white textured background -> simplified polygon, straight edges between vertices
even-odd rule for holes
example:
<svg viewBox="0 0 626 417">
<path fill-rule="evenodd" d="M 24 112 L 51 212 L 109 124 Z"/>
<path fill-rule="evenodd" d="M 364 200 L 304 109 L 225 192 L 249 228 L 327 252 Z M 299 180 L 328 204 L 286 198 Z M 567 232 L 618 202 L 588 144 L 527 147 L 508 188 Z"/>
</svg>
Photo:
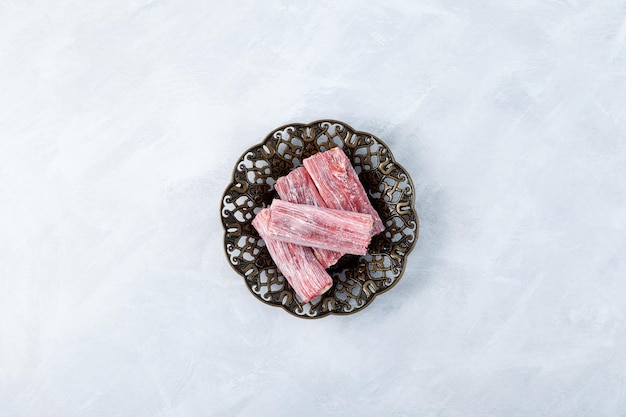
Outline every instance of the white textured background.
<svg viewBox="0 0 626 417">
<path fill-rule="evenodd" d="M 410 416 L 625 416 L 626 408 L 626 0 L 373 1 L 306 2 L 137 1 L 47 2 L 4 0 L 0 2 L 0 416 Z M 289 122 L 307 122 L 332 117 L 383 138 L 414 179 L 422 232 L 401 283 L 356 315 L 305 321 L 254 299 L 223 256 L 219 203 L 236 158 L 274 128 Z"/>
</svg>

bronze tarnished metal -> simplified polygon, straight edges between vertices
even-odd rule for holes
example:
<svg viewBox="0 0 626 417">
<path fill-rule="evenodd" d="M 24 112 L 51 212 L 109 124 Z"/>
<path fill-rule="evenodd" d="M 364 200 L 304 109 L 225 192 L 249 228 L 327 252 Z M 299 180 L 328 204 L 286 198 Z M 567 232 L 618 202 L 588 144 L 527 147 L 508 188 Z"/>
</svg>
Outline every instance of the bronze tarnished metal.
<svg viewBox="0 0 626 417">
<path fill-rule="evenodd" d="M 332 120 L 320 120 L 307 124 L 292 123 L 275 129 L 259 144 L 247 149 L 236 163 L 231 182 L 223 193 L 220 212 L 224 230 L 224 247 L 228 261 L 237 273 L 243 277 L 248 288 L 254 296 L 266 304 L 281 307 L 293 315 L 303 318 L 320 318 L 331 314 L 342 315 L 354 313 L 368 306 L 376 296 L 390 289 L 399 281 L 406 267 L 406 259 L 418 239 L 419 223 L 414 207 L 414 186 L 408 173 L 395 160 L 387 145 L 372 134 L 355 130 L 343 122 Z M 276 180 L 302 164 L 302 159 L 339 145 L 346 152 L 374 206 L 386 227 L 384 232 L 373 238 L 365 256 L 345 255 L 328 270 L 334 281 L 332 288 L 320 297 L 307 303 L 300 302 L 287 282 L 275 265 L 264 243 L 251 223 L 256 213 L 268 205 L 277 197 L 274 187 Z"/>
</svg>

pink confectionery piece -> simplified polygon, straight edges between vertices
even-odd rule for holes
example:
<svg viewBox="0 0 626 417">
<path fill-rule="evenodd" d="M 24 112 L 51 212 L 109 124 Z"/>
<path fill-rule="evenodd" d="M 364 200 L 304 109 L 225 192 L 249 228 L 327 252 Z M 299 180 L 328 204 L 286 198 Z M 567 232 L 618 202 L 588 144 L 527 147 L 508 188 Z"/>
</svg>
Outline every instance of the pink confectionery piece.
<svg viewBox="0 0 626 417">
<path fill-rule="evenodd" d="M 282 200 L 294 203 L 311 205 L 321 207 L 327 207 L 319 194 L 315 185 L 304 167 L 299 167 L 292 171 L 287 176 L 279 177 L 275 185 L 275 189 Z M 344 253 L 318 248 L 313 248 L 314 254 L 324 268 L 327 268 L 337 262 Z"/>
<path fill-rule="evenodd" d="M 317 297 L 325 292 L 331 287 L 333 283 L 332 279 L 316 258 L 311 248 L 298 245 L 277 240 L 271 237 L 268 231 L 268 223 L 270 215 L 270 209 L 262 209 L 255 217 L 252 222 L 253 225 L 257 230 L 260 236 L 265 242 L 269 252 L 277 267 L 303 302 L 307 302 Z"/>
<path fill-rule="evenodd" d="M 359 212 L 371 215 L 374 223 L 371 235 L 377 235 L 386 229 L 378 214 L 371 204 L 363 187 L 357 175 L 348 158 L 341 148 L 336 147 L 327 151 L 316 154 L 303 160 L 304 166 L 317 188 L 320 195 L 328 208 Z"/>
<path fill-rule="evenodd" d="M 302 204 L 296 204 L 276 199 L 271 203 L 268 224 L 269 236 L 275 239 L 310 247 L 315 247 L 339 252 L 360 255 L 365 255 L 371 239 L 371 232 L 373 223 L 372 218 L 369 214 L 325 208 Z"/>
</svg>

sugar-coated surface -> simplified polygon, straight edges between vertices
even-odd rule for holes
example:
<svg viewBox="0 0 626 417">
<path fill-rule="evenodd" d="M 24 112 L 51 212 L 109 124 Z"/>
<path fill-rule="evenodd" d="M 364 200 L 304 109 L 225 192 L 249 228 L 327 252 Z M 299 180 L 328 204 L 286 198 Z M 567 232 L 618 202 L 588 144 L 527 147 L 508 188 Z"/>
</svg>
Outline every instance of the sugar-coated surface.
<svg viewBox="0 0 626 417">
<path fill-rule="evenodd" d="M 257 214 L 252 222 L 261 237 L 264 241 L 273 260 L 278 268 L 300 298 L 302 302 L 307 302 L 319 296 L 329 289 L 333 283 L 332 279 L 318 261 L 311 248 L 291 243 L 276 240 L 272 238 L 268 229 L 270 217 L 270 209 L 263 209 Z"/>
<path fill-rule="evenodd" d="M 626 4 L 623 0 L 327 1 L 318 2 L 161 0 L 23 1 L 0 1 L 0 416 L 5 417 L 374 416 L 379 417 L 626 416 L 626 91 Z M 413 178 L 421 234 L 401 282 L 358 314 L 306 322 L 255 300 L 223 255 L 219 202 L 239 155 L 279 125 L 333 117 L 382 138 Z"/>
<path fill-rule="evenodd" d="M 309 247 L 314 247 L 357 255 L 365 255 L 371 239 L 373 221 L 371 215 L 352 211 L 337 210 L 305 204 L 296 204 L 276 199 L 271 204 L 267 228 L 270 236 L 278 240 L 294 243 Z"/>
<path fill-rule="evenodd" d="M 371 215 L 374 223 L 372 232 L 375 236 L 384 230 L 384 226 L 378 214 L 368 199 L 367 195 L 356 173 L 349 160 L 341 148 L 335 148 L 319 153 L 307 158 L 303 162 L 307 171 L 313 180 L 321 196 L 328 207 L 335 209 L 354 211 Z"/>
<path fill-rule="evenodd" d="M 313 205 L 315 206 L 326 207 L 315 185 L 304 167 L 299 167 L 292 170 L 288 175 L 278 178 L 275 185 L 275 189 L 282 200 L 288 201 L 293 203 Z M 318 248 L 313 248 L 314 254 L 324 268 L 326 268 L 334 264 L 340 259 L 343 254 L 339 252 Z"/>
</svg>

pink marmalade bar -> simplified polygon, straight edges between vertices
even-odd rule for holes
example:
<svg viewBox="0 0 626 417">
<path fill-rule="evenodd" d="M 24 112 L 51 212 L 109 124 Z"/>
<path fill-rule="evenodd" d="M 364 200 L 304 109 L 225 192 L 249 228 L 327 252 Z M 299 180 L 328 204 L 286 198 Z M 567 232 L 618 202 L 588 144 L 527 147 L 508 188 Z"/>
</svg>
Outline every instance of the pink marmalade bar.
<svg viewBox="0 0 626 417">
<path fill-rule="evenodd" d="M 340 210 L 355 211 L 368 214 L 372 216 L 374 223 L 372 235 L 381 233 L 385 228 L 378 214 L 372 206 L 362 185 L 356 173 L 349 160 L 341 148 L 337 147 L 317 154 L 303 160 L 303 164 L 316 186 L 327 207 Z"/>
<path fill-rule="evenodd" d="M 326 249 L 350 254 L 365 255 L 371 239 L 372 217 L 368 214 L 317 207 L 310 205 L 296 204 L 276 199 L 271 203 L 268 225 L 269 236 L 275 239 L 306 246 Z"/>
<path fill-rule="evenodd" d="M 268 223 L 270 215 L 270 209 L 262 209 L 251 222 L 257 230 L 260 236 L 265 242 L 271 256 L 280 271 L 303 302 L 307 302 L 326 292 L 333 284 L 332 279 L 315 257 L 311 248 L 276 240 L 271 237 L 268 231 Z"/>
<path fill-rule="evenodd" d="M 315 185 L 304 167 L 299 167 L 292 171 L 286 176 L 278 178 L 275 188 L 281 199 L 292 203 L 314 205 L 312 206 L 327 207 L 319 194 Z M 313 248 L 314 254 L 324 268 L 327 268 L 337 262 L 344 253 L 318 248 Z"/>
</svg>

